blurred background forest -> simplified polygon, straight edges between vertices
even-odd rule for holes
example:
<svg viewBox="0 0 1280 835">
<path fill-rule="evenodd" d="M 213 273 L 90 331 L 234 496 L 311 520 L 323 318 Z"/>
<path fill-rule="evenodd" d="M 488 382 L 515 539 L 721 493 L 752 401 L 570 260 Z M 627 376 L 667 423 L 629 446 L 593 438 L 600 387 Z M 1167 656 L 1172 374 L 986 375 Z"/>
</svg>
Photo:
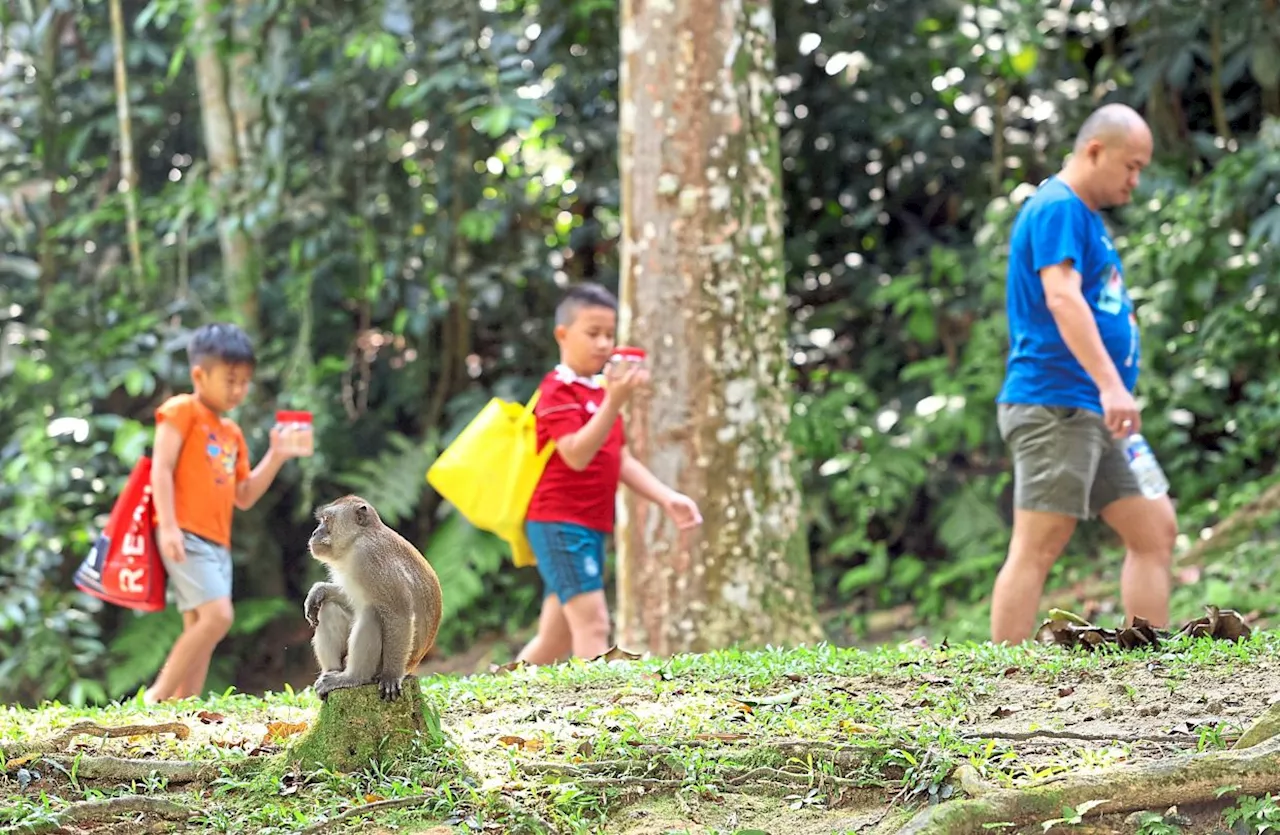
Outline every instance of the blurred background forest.
<svg viewBox="0 0 1280 835">
<path fill-rule="evenodd" d="M 114 46 L 112 8 L 105 0 L 10 0 L 3 5 L 0 111 L 0 700 L 100 701 L 130 694 L 152 677 L 181 626 L 175 611 L 145 616 L 101 605 L 74 590 L 70 578 L 151 431 L 154 406 L 189 385 L 181 339 L 192 328 L 233 308 L 253 322 L 261 359 L 253 394 L 238 416 L 257 458 L 276 406 L 314 409 L 320 455 L 288 466 L 257 508 L 236 518 L 236 625 L 216 657 L 209 685 L 258 691 L 313 677 L 301 599 L 320 571 L 304 550 L 313 507 L 342 492 L 358 491 L 428 554 L 446 586 L 447 615 L 433 664 L 468 671 L 506 660 L 534 622 L 540 587 L 533 569 L 513 570 L 501 545 L 443 508 L 423 476 L 436 453 L 492 395 L 523 399 L 555 358 L 550 315 L 563 286 L 587 278 L 618 288 L 618 9 L 608 0 L 385 0 L 367 5 L 326 0 L 120 0 Z M 1102 101 L 1127 101 L 1148 117 L 1157 154 L 1132 205 L 1111 214 L 1144 334 L 1143 421 L 1172 483 L 1186 546 L 1206 527 L 1264 496 L 1243 537 L 1180 562 L 1174 616 L 1198 616 L 1202 602 L 1236 607 L 1266 623 L 1277 611 L 1274 495 L 1280 416 L 1280 14 L 1275 0 L 1113 2 L 776 0 L 777 63 L 795 392 L 790 433 L 798 451 L 817 602 L 830 640 L 846 644 L 910 634 L 985 639 L 987 594 L 1008 542 L 1010 470 L 993 418 L 1006 347 L 1003 255 L 1016 203 L 1058 167 L 1083 116 Z M 1120 556 L 1103 528 L 1082 529 L 1050 583 L 1075 607 L 1107 623 Z M 118 110 L 117 55 L 127 70 L 127 121 Z"/>
</svg>

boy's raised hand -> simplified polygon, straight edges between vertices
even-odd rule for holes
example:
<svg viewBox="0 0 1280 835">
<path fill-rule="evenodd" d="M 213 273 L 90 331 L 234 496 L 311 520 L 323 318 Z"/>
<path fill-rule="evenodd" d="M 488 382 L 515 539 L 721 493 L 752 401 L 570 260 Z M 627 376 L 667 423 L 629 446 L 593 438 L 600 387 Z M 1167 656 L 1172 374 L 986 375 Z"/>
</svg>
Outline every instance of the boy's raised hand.
<svg viewBox="0 0 1280 835">
<path fill-rule="evenodd" d="M 626 403 L 635 392 L 647 386 L 650 378 L 650 371 L 636 363 L 629 362 L 611 363 L 605 370 L 606 386 L 607 397 L 613 399 L 619 404 Z"/>
<path fill-rule="evenodd" d="M 275 456 L 280 459 L 290 459 L 300 457 L 298 452 L 288 450 L 282 442 L 282 434 L 281 429 L 278 425 L 272 427 L 269 432 L 270 449 Z"/>
</svg>

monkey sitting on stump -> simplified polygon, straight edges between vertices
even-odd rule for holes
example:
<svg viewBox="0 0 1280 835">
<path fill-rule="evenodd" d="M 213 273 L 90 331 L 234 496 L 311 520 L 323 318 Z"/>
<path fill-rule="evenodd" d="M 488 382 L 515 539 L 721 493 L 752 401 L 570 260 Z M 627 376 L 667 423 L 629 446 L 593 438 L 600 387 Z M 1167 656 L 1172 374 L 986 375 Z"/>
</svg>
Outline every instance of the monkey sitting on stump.
<svg viewBox="0 0 1280 835">
<path fill-rule="evenodd" d="M 318 524 L 309 541 L 310 554 L 328 567 L 331 582 L 318 582 L 311 588 L 304 605 L 304 615 L 315 630 L 312 644 L 321 672 L 313 687 L 323 701 L 331 691 L 376 683 L 383 700 L 399 698 L 404 677 L 423 659 L 434 644 L 442 614 L 442 592 L 436 573 L 419 551 L 401 535 L 384 524 L 371 504 L 356 496 L 345 496 L 320 508 L 315 514 Z"/>
</svg>

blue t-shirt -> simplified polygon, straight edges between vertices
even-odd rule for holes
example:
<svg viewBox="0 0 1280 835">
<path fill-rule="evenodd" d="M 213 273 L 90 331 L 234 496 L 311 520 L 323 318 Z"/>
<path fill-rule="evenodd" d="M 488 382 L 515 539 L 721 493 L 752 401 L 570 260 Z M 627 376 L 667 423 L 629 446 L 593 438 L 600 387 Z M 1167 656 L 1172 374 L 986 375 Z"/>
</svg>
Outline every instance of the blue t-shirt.
<svg viewBox="0 0 1280 835">
<path fill-rule="evenodd" d="M 1100 215 L 1083 203 L 1065 183 L 1052 176 L 1024 203 L 1014 224 L 1007 273 L 1006 302 L 1010 344 L 1005 381 L 996 402 L 1085 408 L 1102 414 L 1098 387 L 1067 346 L 1047 305 L 1039 269 L 1069 260 L 1082 278 L 1082 294 L 1093 312 L 1103 342 L 1125 386 L 1132 392 L 1139 374 L 1139 334 L 1131 300 L 1123 279 L 1121 262 Z"/>
</svg>

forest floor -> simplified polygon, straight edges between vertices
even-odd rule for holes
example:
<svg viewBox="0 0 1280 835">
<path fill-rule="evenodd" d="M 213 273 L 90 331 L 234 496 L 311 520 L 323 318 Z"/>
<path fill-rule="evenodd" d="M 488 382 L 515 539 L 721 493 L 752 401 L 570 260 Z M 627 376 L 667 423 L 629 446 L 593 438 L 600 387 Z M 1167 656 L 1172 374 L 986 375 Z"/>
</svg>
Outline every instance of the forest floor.
<svg viewBox="0 0 1280 835">
<path fill-rule="evenodd" d="M 1280 741 L 1227 751 L 1280 694 L 1280 634 L 1257 631 L 1242 642 L 1176 636 L 1157 647 L 1076 649 L 1053 646 L 929 645 L 922 641 L 872 651 L 831 646 L 634 660 L 626 657 L 464 676 L 440 674 L 421 679 L 425 699 L 439 711 L 444 738 L 400 771 L 375 768 L 357 773 L 304 772 L 285 767 L 279 755 L 314 721 L 320 704 L 311 691 L 217 697 L 147 709 L 134 699 L 99 709 L 0 707 L 0 739 L 7 762 L 0 780 L 0 832 L 201 832 L 604 833 L 608 835 L 877 833 L 905 831 L 1112 832 L 1261 832 L 1280 824 Z M 947 826 L 921 827 L 932 806 L 957 814 Z"/>
</svg>

